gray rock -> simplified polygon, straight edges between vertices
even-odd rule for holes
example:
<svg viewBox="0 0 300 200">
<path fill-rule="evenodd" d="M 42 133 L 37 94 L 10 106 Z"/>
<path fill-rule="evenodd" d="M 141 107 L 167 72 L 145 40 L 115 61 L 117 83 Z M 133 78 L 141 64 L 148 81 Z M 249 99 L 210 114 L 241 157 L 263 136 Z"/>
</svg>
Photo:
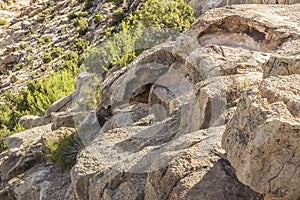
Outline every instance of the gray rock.
<svg viewBox="0 0 300 200">
<path fill-rule="evenodd" d="M 4 58 L 0 61 L 0 65 L 5 64 L 12 64 L 18 62 L 20 60 L 20 56 L 18 55 L 12 54 L 10 55 L 9 55 Z"/>
<path fill-rule="evenodd" d="M 271 56 L 271 57 L 265 65 L 263 66 L 264 74 L 265 77 L 269 76 L 284 75 L 300 74 L 300 56 L 283 56 L 285 57 L 279 56 Z"/>
<path fill-rule="evenodd" d="M 24 115 L 26 116 L 22 116 L 19 120 L 18 123 L 23 127 L 26 129 L 30 129 L 36 127 L 45 125 L 51 122 L 48 120 L 49 121 L 45 120 L 43 117 L 28 115 Z"/>
<path fill-rule="evenodd" d="M 9 185 L 11 189 L 9 194 L 19 200 L 38 199 L 56 199 L 73 200 L 74 198 L 72 191 L 70 175 L 68 171 L 64 171 L 59 170 L 56 166 L 51 165 L 47 165 L 45 162 L 41 164 L 33 167 L 28 170 L 23 174 L 10 180 Z"/>
<path fill-rule="evenodd" d="M 245 94 L 238 104 L 238 107 L 232 119 L 228 124 L 222 140 L 222 145 L 228 154 L 228 159 L 236 171 L 238 179 L 259 193 L 266 194 L 266 199 L 295 199 L 299 198 L 300 191 L 298 186 L 300 183 L 300 171 L 297 166 L 300 164 L 299 155 L 299 140 L 300 134 L 299 107 L 300 103 L 299 99 L 300 89 L 299 87 L 300 79 L 299 75 L 289 75 L 291 76 L 271 77 L 264 79 L 260 87 L 260 91 L 251 95 Z"/>
<path fill-rule="evenodd" d="M 175 137 L 168 133 L 175 126 L 166 124 L 174 122 L 169 121 L 164 125 L 170 128 L 162 128 L 157 134 L 153 134 L 155 129 L 138 127 L 115 129 L 100 136 L 89 146 L 79 154 L 76 166 L 72 169 L 71 174 L 75 189 L 75 194 L 77 199 L 136 199 L 187 199 L 199 197 L 202 199 L 240 199 L 247 197 L 254 199 L 258 196 L 248 188 L 240 184 L 238 180 L 235 178 L 234 173 L 230 174 L 230 165 L 225 160 L 221 161 L 219 155 L 211 152 L 217 152 L 218 146 L 224 127 L 217 127 L 212 129 L 199 131 L 181 135 L 179 134 Z M 205 190 L 199 189 L 202 187 L 214 187 L 216 179 L 208 178 L 218 176 L 223 178 L 218 179 L 219 183 L 218 189 L 215 188 L 215 193 L 209 193 Z M 240 197 L 236 196 L 223 187 L 224 184 L 233 191 L 239 191 Z M 161 142 L 156 142 L 159 137 L 163 145 L 156 146 Z M 202 178 L 207 176 L 204 183 L 202 183 Z M 162 124 L 153 126 L 157 128 Z"/>
</svg>

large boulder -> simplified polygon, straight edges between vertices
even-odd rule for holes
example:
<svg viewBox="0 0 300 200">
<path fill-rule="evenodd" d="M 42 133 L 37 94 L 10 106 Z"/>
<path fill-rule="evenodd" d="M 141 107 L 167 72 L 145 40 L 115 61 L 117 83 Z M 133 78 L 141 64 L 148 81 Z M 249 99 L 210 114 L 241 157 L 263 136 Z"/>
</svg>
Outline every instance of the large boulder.
<svg viewBox="0 0 300 200">
<path fill-rule="evenodd" d="M 55 166 L 54 165 L 50 165 L 46 163 L 42 163 L 39 165 L 37 165 L 29 169 L 24 173 L 10 180 L 8 184 L 10 188 L 9 196 L 19 200 L 38 199 L 56 199 L 73 200 L 74 198 L 73 190 L 72 189 L 70 175 L 68 171 L 62 171 Z"/>
<path fill-rule="evenodd" d="M 198 41 L 201 46 L 218 45 L 233 47 L 264 52 L 269 52 L 278 48 L 287 41 L 299 39 L 299 17 L 290 13 L 299 13 L 299 5 L 284 6 L 280 5 L 273 6 L 265 5 L 248 5 L 238 6 L 236 5 L 228 7 L 210 10 L 200 17 L 194 24 L 185 34 Z M 258 6 L 262 10 L 258 11 Z"/>
<path fill-rule="evenodd" d="M 239 180 L 259 193 L 266 194 L 266 199 L 296 199 L 300 197 L 300 192 L 299 188 L 300 182 L 300 172 L 299 168 L 300 160 L 300 153 L 299 149 L 300 141 L 300 122 L 299 118 L 300 98 L 300 89 L 299 85 L 300 81 L 300 76 L 296 74 L 288 76 L 269 77 L 262 81 L 258 91 L 252 91 L 253 94 L 246 92 L 239 102 L 237 109 L 232 119 L 228 124 L 223 136 L 222 145 L 228 154 L 228 159 L 235 169 Z"/>
<path fill-rule="evenodd" d="M 70 135 L 76 131 L 70 128 L 62 128 L 52 131 L 52 124 L 33 128 L 13 135 L 7 138 L 8 152 L 1 154 L 0 159 L 1 180 L 0 195 L 1 199 L 17 199 L 21 200 L 34 199 L 74 199 L 70 176 L 69 172 L 60 170 L 59 168 L 48 162 L 45 156 L 46 149 L 45 144 L 51 140 L 57 140 L 64 135 Z"/>
<path fill-rule="evenodd" d="M 184 199 L 246 199 L 256 199 L 260 197 L 247 187 L 241 184 L 234 175 L 234 171 L 226 160 L 220 157 L 223 151 L 219 147 L 221 136 L 225 127 L 220 127 L 178 135 L 170 134 L 176 127 L 167 124 L 175 122 L 165 122 L 168 128 L 163 128 L 154 134 L 155 129 L 160 128 L 160 124 L 150 128 L 140 127 L 132 127 L 115 129 L 103 134 L 99 137 L 89 146 L 79 154 L 77 163 L 71 172 L 72 179 L 75 189 L 76 198 L 80 200 L 91 199 Z M 165 145 L 157 145 L 163 143 Z"/>
</svg>

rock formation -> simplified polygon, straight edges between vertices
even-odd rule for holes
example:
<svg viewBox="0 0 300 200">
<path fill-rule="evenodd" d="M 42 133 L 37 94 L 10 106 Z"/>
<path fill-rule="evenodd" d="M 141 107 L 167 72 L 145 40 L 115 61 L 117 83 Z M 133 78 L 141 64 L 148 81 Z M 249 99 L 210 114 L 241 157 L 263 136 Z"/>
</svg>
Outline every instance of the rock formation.
<svg viewBox="0 0 300 200">
<path fill-rule="evenodd" d="M 78 101 L 84 84 L 93 77 L 85 73 L 79 78 L 76 91 L 71 95 L 53 104 L 42 118 L 31 116 L 23 117 L 19 122 L 28 130 L 11 136 L 7 139 L 8 151 L 0 155 L 1 182 L 0 189 L 0 197 L 6 199 L 76 199 L 81 200 L 120 199 L 177 199 L 241 200 L 246 199 L 287 200 L 300 198 L 299 144 L 300 130 L 299 120 L 300 88 L 299 58 L 300 52 L 300 18 L 296 13 L 300 13 L 300 5 L 238 5 L 211 10 L 200 16 L 196 22 L 173 42 L 164 43 L 144 52 L 128 66 L 108 75 L 101 85 L 101 99 L 95 111 L 81 110 L 74 101 Z M 63 172 L 45 159 L 45 141 L 63 134 L 70 134 L 74 132 L 76 127 L 85 147 L 78 153 L 76 163 L 70 172 Z"/>
</svg>

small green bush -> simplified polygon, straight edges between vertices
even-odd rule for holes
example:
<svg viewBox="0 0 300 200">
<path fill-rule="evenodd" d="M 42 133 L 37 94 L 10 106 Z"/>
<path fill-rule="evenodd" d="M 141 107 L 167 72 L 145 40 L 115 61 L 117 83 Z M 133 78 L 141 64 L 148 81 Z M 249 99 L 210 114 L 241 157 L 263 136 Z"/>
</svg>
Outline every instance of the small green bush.
<svg viewBox="0 0 300 200">
<path fill-rule="evenodd" d="M 85 11 L 85 12 L 72 13 L 68 15 L 68 18 L 71 20 L 77 18 L 83 18 L 88 16 L 88 12 Z"/>
<path fill-rule="evenodd" d="M 49 44 L 52 40 L 50 36 L 47 36 L 43 37 L 45 44 Z"/>
<path fill-rule="evenodd" d="M 115 10 L 112 15 L 112 24 L 115 25 L 119 25 L 117 24 L 121 23 L 125 16 L 125 14 L 123 10 L 123 9 L 120 8 L 120 9 Z"/>
<path fill-rule="evenodd" d="M 69 20 L 71 20 L 77 18 L 77 15 L 74 13 L 72 13 L 68 15 Z"/>
<path fill-rule="evenodd" d="M 65 70 L 70 70 L 74 72 L 77 72 L 78 68 L 78 60 L 77 62 L 70 60 L 66 60 L 65 62 L 64 60 L 63 67 Z"/>
<path fill-rule="evenodd" d="M 114 66 L 121 67 L 127 66 L 136 56 L 135 46 L 135 42 L 141 37 L 142 31 L 141 29 L 136 29 L 135 31 L 129 32 L 121 32 L 114 34 L 114 36 L 108 40 L 99 48 L 94 48 L 90 50 L 90 54 L 86 60 L 83 63 L 86 70 L 92 73 L 96 73 L 101 72 L 104 68 L 104 70 L 108 70 L 108 67 Z M 99 67 L 103 69 L 99 70 Z"/>
<path fill-rule="evenodd" d="M 32 64 L 34 61 L 34 57 L 28 57 L 27 59 L 27 63 L 30 64 Z"/>
<path fill-rule="evenodd" d="M 126 20 L 130 22 L 130 26 L 136 27 L 142 23 L 144 27 L 150 27 L 167 28 L 175 30 L 181 32 L 187 29 L 190 25 L 195 20 L 193 16 L 193 9 L 189 6 L 182 0 L 163 0 L 165 1 L 157 0 L 147 0 L 140 10 L 138 10 L 135 14 L 131 16 Z"/>
<path fill-rule="evenodd" d="M 45 2 L 45 5 L 47 8 L 52 7 L 56 4 L 55 3 L 51 1 L 47 1 L 49 2 Z"/>
<path fill-rule="evenodd" d="M 92 0 L 85 0 L 85 5 L 84 9 L 87 10 L 93 7 L 93 3 Z"/>
<path fill-rule="evenodd" d="M 78 152 L 78 151 L 84 147 L 77 133 L 74 133 L 70 135 L 63 135 L 58 141 L 54 141 L 54 140 L 46 142 L 46 157 L 52 162 L 57 165 L 60 169 L 65 170 L 69 170 L 75 165 Z"/>
<path fill-rule="evenodd" d="M 51 57 L 54 58 L 58 58 L 62 53 L 63 49 L 60 47 L 56 47 L 58 48 L 54 48 L 51 53 Z"/>
<path fill-rule="evenodd" d="M 8 0 L 7 3 L 7 5 L 11 6 L 13 3 L 13 1 L 12 0 Z"/>
<path fill-rule="evenodd" d="M 44 39 L 42 38 L 37 38 L 37 43 L 40 44 L 44 44 Z"/>
<path fill-rule="evenodd" d="M 41 17 L 37 19 L 38 23 L 44 23 L 46 21 L 46 17 L 45 16 L 41 16 Z"/>
<path fill-rule="evenodd" d="M 2 152 L 6 150 L 7 150 L 6 138 L 13 134 L 13 132 L 12 132 L 8 129 L 5 127 L 0 127 L 0 152 Z M 1 115 L 1 111 L 0 109 L 0 113 Z"/>
<path fill-rule="evenodd" d="M 96 14 L 94 17 L 94 23 L 98 25 L 99 24 L 102 22 L 103 22 L 104 18 L 104 16 L 100 14 Z"/>
<path fill-rule="evenodd" d="M 74 24 L 77 28 L 77 30 L 80 35 L 84 35 L 87 31 L 88 24 L 87 20 L 81 17 L 80 17 L 76 19 L 74 23 Z"/>
<path fill-rule="evenodd" d="M 51 55 L 47 54 L 44 54 L 43 58 L 43 62 L 45 63 L 49 63 L 53 60 L 52 59 Z"/>
<path fill-rule="evenodd" d="M 0 26 L 3 26 L 8 24 L 8 22 L 4 19 L 0 19 Z"/>
<path fill-rule="evenodd" d="M 107 27 L 105 35 L 107 38 L 110 37 L 116 33 L 117 33 L 116 28 L 113 26 L 108 28 Z"/>
<path fill-rule="evenodd" d="M 64 61 L 63 66 L 64 69 L 67 69 L 73 71 L 75 73 L 77 73 L 78 69 L 78 56 L 77 52 L 70 51 L 66 53 L 65 54 L 63 57 Z"/>
<path fill-rule="evenodd" d="M 82 17 L 83 18 L 88 16 L 88 12 L 84 11 L 85 12 L 81 12 L 77 13 L 77 17 L 80 17 L 78 18 Z"/>
<path fill-rule="evenodd" d="M 50 36 L 44 36 L 46 37 L 38 38 L 37 41 L 38 44 L 42 44 L 46 45 L 50 43 L 51 43 L 52 40 Z"/>
<path fill-rule="evenodd" d="M 16 70 L 20 70 L 24 68 L 25 65 L 22 63 L 21 64 L 17 64 L 16 69 Z"/>
<path fill-rule="evenodd" d="M 75 39 L 75 46 L 78 52 L 83 52 L 89 45 L 89 41 L 87 41 L 83 39 L 79 38 L 80 39 Z"/>
<path fill-rule="evenodd" d="M 64 60 L 72 60 L 75 61 L 73 60 L 77 61 L 78 60 L 78 56 L 77 52 L 72 51 L 68 51 L 68 53 L 67 51 L 63 57 Z"/>
</svg>

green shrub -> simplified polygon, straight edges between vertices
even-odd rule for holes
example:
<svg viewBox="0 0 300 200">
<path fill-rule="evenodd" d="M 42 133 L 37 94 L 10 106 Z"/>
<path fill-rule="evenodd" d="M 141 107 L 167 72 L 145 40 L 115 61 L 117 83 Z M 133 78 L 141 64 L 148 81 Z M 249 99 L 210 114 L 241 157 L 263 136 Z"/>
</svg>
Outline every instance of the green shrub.
<svg viewBox="0 0 300 200">
<path fill-rule="evenodd" d="M 2 152 L 6 150 L 7 150 L 6 138 L 12 134 L 13 134 L 12 132 L 5 127 L 0 127 L 0 152 Z M 1 113 L 1 107 L 0 109 L 0 115 Z"/>
<path fill-rule="evenodd" d="M 18 64 L 17 63 L 16 70 L 20 70 L 24 68 L 25 65 L 22 63 Z"/>
<path fill-rule="evenodd" d="M 7 4 L 2 4 L 1 7 L 2 10 L 7 10 Z"/>
<path fill-rule="evenodd" d="M 62 53 L 63 49 L 60 47 L 56 47 L 58 48 L 54 48 L 51 53 L 51 57 L 54 58 L 58 58 Z"/>
<path fill-rule="evenodd" d="M 71 51 L 67 51 L 69 52 L 66 52 L 64 56 L 63 55 L 64 60 L 72 60 L 75 61 L 73 60 L 77 61 L 78 60 L 78 56 L 77 52 Z"/>
<path fill-rule="evenodd" d="M 45 44 L 49 44 L 52 40 L 50 36 L 47 36 L 43 37 Z"/>
<path fill-rule="evenodd" d="M 67 69 L 73 71 L 75 73 L 77 73 L 78 69 L 78 56 L 77 52 L 70 51 L 66 53 L 63 57 L 64 61 L 63 66 L 64 69 Z"/>
<path fill-rule="evenodd" d="M 78 18 L 83 18 L 88 16 L 88 12 L 85 11 L 85 12 L 72 13 L 68 15 L 68 17 L 70 20 Z"/>
<path fill-rule="evenodd" d="M 21 132 L 25 130 L 26 129 L 19 124 L 15 124 L 17 125 L 13 128 L 13 132 L 16 133 Z"/>
<path fill-rule="evenodd" d="M 86 12 L 81 12 L 77 13 L 77 17 L 80 17 L 78 18 L 82 17 L 83 18 L 88 16 L 88 12 L 84 11 Z"/>
<path fill-rule="evenodd" d="M 129 64 L 136 56 L 135 46 L 135 42 L 141 37 L 142 31 L 141 29 L 136 29 L 135 31 L 129 32 L 123 32 L 117 33 L 111 38 L 104 43 L 102 45 L 100 48 L 95 48 L 91 49 L 90 54 L 83 64 L 86 70 L 92 73 L 96 73 L 101 72 L 104 68 L 104 70 L 108 70 L 108 68 L 112 66 L 123 67 Z M 101 70 L 98 70 L 100 66 Z"/>
<path fill-rule="evenodd" d="M 0 26 L 3 26 L 8 24 L 8 22 L 4 19 L 0 19 Z"/>
<path fill-rule="evenodd" d="M 115 10 L 112 15 L 112 23 L 113 25 L 117 25 L 117 24 L 121 23 L 125 16 L 125 14 L 123 10 L 123 9 L 120 8 L 120 9 Z"/>
<path fill-rule="evenodd" d="M 39 38 L 37 39 L 37 43 L 41 44 L 45 44 L 45 45 L 49 44 L 52 40 L 50 36 L 45 36 L 41 38 Z"/>
<path fill-rule="evenodd" d="M 41 17 L 37 19 L 38 23 L 44 23 L 46 21 L 46 17 L 45 16 L 41 16 Z"/>
<path fill-rule="evenodd" d="M 87 10 L 93 7 L 93 5 L 92 0 L 85 0 L 85 5 L 84 9 Z"/>
<path fill-rule="evenodd" d="M 78 62 L 75 62 L 71 60 L 66 60 L 65 62 L 64 60 L 63 67 L 64 69 L 74 71 L 72 72 L 77 72 L 78 68 Z"/>
<path fill-rule="evenodd" d="M 74 89 L 75 78 L 73 72 L 65 70 L 54 73 L 45 79 L 41 81 L 36 81 L 28 83 L 28 93 L 23 95 L 28 109 L 32 114 L 39 115 L 45 112 L 46 109 L 55 101 L 70 94 Z"/>
<path fill-rule="evenodd" d="M 51 62 L 52 58 L 49 54 L 44 54 L 43 58 L 43 62 L 46 63 L 47 63 Z"/>
<path fill-rule="evenodd" d="M 68 15 L 69 20 L 71 20 L 77 18 L 77 15 L 74 13 L 72 13 Z"/>
<path fill-rule="evenodd" d="M 32 64 L 34 61 L 34 57 L 28 57 L 27 59 L 27 63 L 30 64 Z"/>
<path fill-rule="evenodd" d="M 77 133 L 74 133 L 70 135 L 64 135 L 57 141 L 53 140 L 46 142 L 46 157 L 52 162 L 57 165 L 60 169 L 65 170 L 69 170 L 75 165 L 78 152 L 78 151 L 84 147 Z"/>
<path fill-rule="evenodd" d="M 84 10 L 88 10 L 89 8 L 93 7 L 93 5 L 92 0 L 77 0 L 79 4 L 80 3 L 83 3 L 84 5 Z"/>
<path fill-rule="evenodd" d="M 51 1 L 47 1 L 49 2 L 45 2 L 45 5 L 47 8 L 52 7 L 56 4 L 55 3 Z"/>
<path fill-rule="evenodd" d="M 37 43 L 40 44 L 44 44 L 44 39 L 42 38 L 37 38 Z"/>
<path fill-rule="evenodd" d="M 89 42 L 83 39 L 79 38 L 80 39 L 75 39 L 75 46 L 78 52 L 82 52 L 89 46 Z"/>
<path fill-rule="evenodd" d="M 135 14 L 130 16 L 127 20 L 130 24 L 130 26 L 137 27 L 142 23 L 144 27 L 150 27 L 167 28 L 175 30 L 181 32 L 187 29 L 190 25 L 195 20 L 193 16 L 193 9 L 186 4 L 183 0 L 163 0 L 165 1 L 157 0 L 147 0 L 140 10 L 138 10 Z"/>
<path fill-rule="evenodd" d="M 98 25 L 99 24 L 102 22 L 103 22 L 104 18 L 104 16 L 100 14 L 96 14 L 94 17 L 94 23 Z"/>
<path fill-rule="evenodd" d="M 74 25 L 78 28 L 76 29 L 80 35 L 84 35 L 87 31 L 88 24 L 87 20 L 81 17 L 79 17 L 79 18 L 75 20 Z"/>
<path fill-rule="evenodd" d="M 116 33 L 117 33 L 116 28 L 113 26 L 108 28 L 107 27 L 105 35 L 106 37 L 110 37 Z"/>
<path fill-rule="evenodd" d="M 7 3 L 7 5 L 11 6 L 13 3 L 13 1 L 12 0 L 8 0 Z"/>
</svg>

